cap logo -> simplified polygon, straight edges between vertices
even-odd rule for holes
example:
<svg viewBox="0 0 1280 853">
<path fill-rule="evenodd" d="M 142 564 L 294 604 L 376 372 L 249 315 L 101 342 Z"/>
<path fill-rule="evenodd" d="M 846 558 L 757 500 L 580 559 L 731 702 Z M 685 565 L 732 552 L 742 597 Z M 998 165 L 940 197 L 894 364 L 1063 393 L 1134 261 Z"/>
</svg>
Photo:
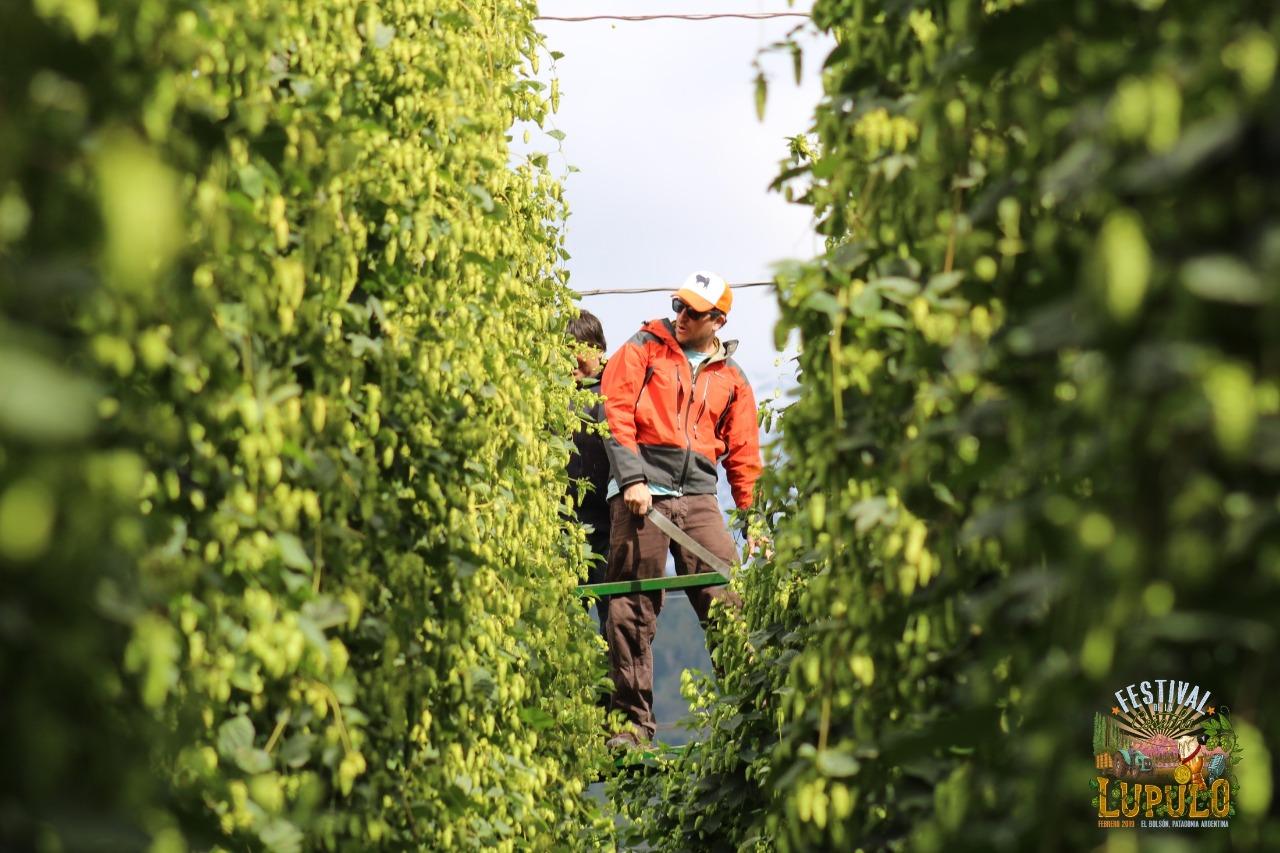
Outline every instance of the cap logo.
<svg viewBox="0 0 1280 853">
<path fill-rule="evenodd" d="M 689 304 L 697 310 L 715 310 L 727 315 L 733 299 L 732 293 L 727 282 L 719 275 L 709 270 L 691 272 L 685 279 L 681 287 L 674 295 L 679 296 L 684 295 L 687 301 L 692 300 Z"/>
</svg>

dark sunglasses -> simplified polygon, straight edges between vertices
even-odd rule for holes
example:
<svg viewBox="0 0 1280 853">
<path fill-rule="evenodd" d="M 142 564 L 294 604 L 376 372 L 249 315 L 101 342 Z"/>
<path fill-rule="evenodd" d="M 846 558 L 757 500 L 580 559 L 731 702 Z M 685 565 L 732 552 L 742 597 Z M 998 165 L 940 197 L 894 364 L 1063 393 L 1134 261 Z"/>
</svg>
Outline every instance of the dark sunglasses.
<svg viewBox="0 0 1280 853">
<path fill-rule="evenodd" d="M 697 322 L 701 321 L 709 316 L 718 317 L 722 313 L 714 309 L 707 311 L 697 311 L 691 308 L 682 300 L 678 298 L 672 298 L 672 311 L 677 315 L 684 311 L 688 319 Z"/>
</svg>

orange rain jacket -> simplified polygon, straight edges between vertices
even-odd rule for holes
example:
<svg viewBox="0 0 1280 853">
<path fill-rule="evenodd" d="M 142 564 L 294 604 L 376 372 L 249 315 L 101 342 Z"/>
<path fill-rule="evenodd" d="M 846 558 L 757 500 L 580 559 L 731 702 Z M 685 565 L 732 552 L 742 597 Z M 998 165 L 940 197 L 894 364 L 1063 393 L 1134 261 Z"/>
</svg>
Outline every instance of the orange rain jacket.
<svg viewBox="0 0 1280 853">
<path fill-rule="evenodd" d="M 651 320 L 610 358 L 601 377 L 610 436 L 607 445 L 612 475 L 621 490 L 638 481 L 675 489 L 684 494 L 714 494 L 717 489 L 717 462 L 723 463 L 737 508 L 746 509 L 752 504 L 754 485 L 762 469 L 755 398 L 745 374 L 731 358 L 738 342 L 717 343 L 717 349 L 694 373 L 676 338 L 671 320 Z"/>
</svg>

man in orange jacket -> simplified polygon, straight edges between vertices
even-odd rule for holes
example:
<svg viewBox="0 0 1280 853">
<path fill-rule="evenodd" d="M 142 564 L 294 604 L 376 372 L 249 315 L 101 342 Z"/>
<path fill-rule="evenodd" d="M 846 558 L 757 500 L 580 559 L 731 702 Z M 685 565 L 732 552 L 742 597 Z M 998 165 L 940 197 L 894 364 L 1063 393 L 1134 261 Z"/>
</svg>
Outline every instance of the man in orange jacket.
<svg viewBox="0 0 1280 853">
<path fill-rule="evenodd" d="M 722 463 L 738 509 L 748 509 L 761 468 L 756 403 L 746 375 L 731 358 L 738 342 L 721 342 L 716 335 L 725 323 L 734 295 L 725 280 L 712 272 L 696 272 L 672 297 L 673 320 L 650 320 L 609 359 L 601 380 L 611 437 L 607 444 L 612 479 L 608 487 L 611 529 L 607 582 L 662 577 L 669 549 L 680 575 L 712 570 L 695 555 L 686 551 L 645 518 L 651 509 L 660 512 L 716 556 L 732 564 L 736 551 L 717 501 L 717 463 Z M 657 728 L 652 709 L 653 661 L 651 647 L 664 594 L 655 592 L 614 596 L 609 601 L 607 630 L 615 708 L 624 712 L 633 726 L 609 740 L 610 747 L 634 745 L 652 738 Z M 737 605 L 737 596 L 723 588 L 685 590 L 704 629 L 711 601 L 721 599 Z"/>
</svg>

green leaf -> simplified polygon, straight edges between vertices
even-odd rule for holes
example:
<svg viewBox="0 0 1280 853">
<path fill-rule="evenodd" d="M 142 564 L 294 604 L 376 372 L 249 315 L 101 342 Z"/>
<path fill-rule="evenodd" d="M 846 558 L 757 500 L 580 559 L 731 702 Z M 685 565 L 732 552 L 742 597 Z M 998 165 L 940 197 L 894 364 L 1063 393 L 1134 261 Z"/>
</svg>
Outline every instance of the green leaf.
<svg viewBox="0 0 1280 853">
<path fill-rule="evenodd" d="M 251 216 L 255 213 L 255 208 L 253 200 L 245 193 L 239 190 L 232 190 L 227 193 L 227 199 L 229 206 L 243 214 Z"/>
<path fill-rule="evenodd" d="M 220 754 L 224 757 L 230 759 L 240 750 L 251 748 L 255 737 L 255 732 L 253 724 L 247 717 L 237 716 L 226 721 L 220 725 L 218 732 L 217 747 Z"/>
<path fill-rule="evenodd" d="M 852 314 L 857 317 L 866 317 L 874 315 L 881 310 L 882 300 L 879 291 L 871 287 L 865 287 L 858 295 L 853 298 L 850 308 Z"/>
<path fill-rule="evenodd" d="M 181 651 L 176 631 L 172 623 L 155 613 L 146 613 L 134 625 L 134 636 L 126 650 L 125 663 L 129 671 L 142 673 L 142 696 L 145 706 L 156 708 L 161 706 L 178 677 Z"/>
<path fill-rule="evenodd" d="M 1069 196 L 1091 183 L 1110 165 L 1111 154 L 1094 139 L 1085 139 L 1076 142 L 1055 162 L 1042 170 L 1040 177 L 1040 193 L 1059 199 Z"/>
<path fill-rule="evenodd" d="M 867 285 L 878 289 L 884 296 L 892 301 L 905 305 L 916 295 L 920 292 L 920 284 L 913 280 L 898 276 L 886 276 L 873 279 Z"/>
<path fill-rule="evenodd" d="M 829 778 L 846 778 L 856 775 L 860 769 L 860 762 L 852 755 L 842 752 L 826 749 L 818 752 L 815 759 L 815 767 L 823 775 Z"/>
<path fill-rule="evenodd" d="M 280 550 L 282 560 L 287 567 L 310 572 L 313 568 L 313 564 L 297 536 L 286 532 L 280 532 L 275 535 L 275 539 Z"/>
<path fill-rule="evenodd" d="M 759 121 L 763 121 L 765 115 L 765 111 L 767 96 L 767 82 L 763 72 L 757 74 L 754 87 L 754 98 L 756 114 Z"/>
<path fill-rule="evenodd" d="M 309 471 L 314 471 L 316 468 L 316 463 L 312 456 L 293 440 L 287 439 L 283 444 L 282 449 L 282 453 L 298 462 Z"/>
<path fill-rule="evenodd" d="M 304 766 L 311 758 L 313 748 L 317 739 L 315 735 L 305 732 L 299 732 L 284 741 L 281 746 L 279 756 L 281 761 L 287 766 L 294 769 Z"/>
<path fill-rule="evenodd" d="M 805 300 L 802 307 L 806 310 L 825 313 L 834 319 L 841 314 L 842 309 L 837 299 L 832 295 L 824 291 L 818 291 L 809 295 Z"/>
<path fill-rule="evenodd" d="M 917 165 L 917 158 L 907 154 L 893 154 L 883 159 L 878 165 L 878 169 L 884 176 L 886 182 L 892 182 L 900 176 L 903 171 L 913 168 Z"/>
<path fill-rule="evenodd" d="M 828 256 L 828 262 L 835 269 L 849 273 L 861 266 L 870 258 L 864 243 L 854 241 L 842 244 L 830 252 Z"/>
<path fill-rule="evenodd" d="M 1267 286 L 1254 270 L 1234 256 L 1222 254 L 1198 257 L 1184 263 L 1180 270 L 1180 280 L 1187 290 L 1204 299 L 1243 305 L 1261 305 L 1275 296 L 1275 288 Z"/>
<path fill-rule="evenodd" d="M 965 271 L 953 271 L 949 272 L 936 274 L 930 278 L 924 291 L 929 295 L 940 296 L 951 291 L 962 283 L 965 277 Z"/>
<path fill-rule="evenodd" d="M 305 837 L 299 829 L 292 823 L 282 818 L 275 818 L 268 823 L 259 831 L 258 836 L 267 849 L 273 853 L 298 853 L 302 850 Z"/>
<path fill-rule="evenodd" d="M 1120 186 L 1127 190 L 1143 192 L 1163 191 L 1176 181 L 1220 157 L 1237 143 L 1246 126 L 1240 115 L 1225 110 L 1221 115 L 1210 116 L 1191 125 L 1182 132 L 1178 142 L 1172 150 L 1147 157 L 1124 169 L 1120 176 Z"/>
<path fill-rule="evenodd" d="M 521 720 L 534 729 L 544 729 L 549 728 L 554 725 L 555 721 L 554 717 L 545 711 L 539 708 L 531 706 L 526 706 L 519 709 L 519 716 Z"/>
<path fill-rule="evenodd" d="M 559 141 L 562 141 L 567 137 L 564 131 L 557 129 L 547 130 L 547 135 Z"/>
<path fill-rule="evenodd" d="M 72 441 L 88 436 L 97 424 L 96 404 L 101 392 L 94 384 L 39 355 L 26 349 L 8 345 L 0 347 L 0 433 L 19 440 L 45 444 Z"/>
<path fill-rule="evenodd" d="M 287 570 L 280 573 L 286 589 L 291 594 L 296 593 L 311 586 L 311 581 L 308 576 L 295 571 L 289 571 Z"/>
<path fill-rule="evenodd" d="M 342 603 L 329 596 L 322 596 L 314 600 L 308 602 L 302 606 L 301 613 L 318 627 L 322 629 L 327 629 L 344 624 L 348 621 L 349 615 L 348 608 Z"/>
<path fill-rule="evenodd" d="M 376 359 L 382 357 L 382 344 L 380 340 L 375 340 L 361 334 L 353 334 L 348 336 L 352 346 L 352 357 L 356 359 L 361 358 L 371 352 Z"/>
<path fill-rule="evenodd" d="M 945 483 L 934 481 L 930 483 L 931 489 L 938 500 L 945 505 L 950 508 L 957 511 L 961 509 L 952 492 Z"/>
<path fill-rule="evenodd" d="M 875 313 L 874 318 L 875 322 L 883 327 L 903 329 L 908 328 L 909 324 L 905 318 L 893 311 L 883 310 Z"/>
<path fill-rule="evenodd" d="M 233 759 L 238 767 L 246 773 L 253 774 L 265 772 L 271 768 L 272 764 L 271 758 L 263 749 L 251 748 L 237 748 L 233 754 Z"/>
<path fill-rule="evenodd" d="M 487 213 L 492 211 L 494 206 L 493 198 L 487 189 L 477 184 L 471 184 L 467 186 L 467 191 L 477 198 L 480 201 L 482 209 Z"/>
<path fill-rule="evenodd" d="M 261 172 L 252 165 L 243 165 L 237 171 L 237 175 L 241 189 L 253 200 L 260 200 L 264 194 L 265 183 Z"/>
</svg>

